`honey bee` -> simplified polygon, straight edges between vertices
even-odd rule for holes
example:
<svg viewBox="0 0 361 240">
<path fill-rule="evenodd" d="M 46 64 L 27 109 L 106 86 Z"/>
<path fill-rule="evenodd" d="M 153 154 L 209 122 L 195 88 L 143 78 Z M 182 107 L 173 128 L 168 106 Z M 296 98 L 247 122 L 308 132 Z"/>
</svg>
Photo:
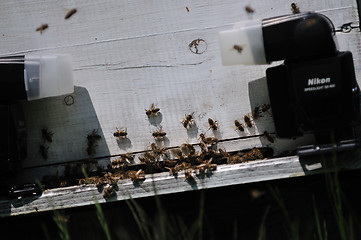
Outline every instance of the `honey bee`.
<svg viewBox="0 0 361 240">
<path fill-rule="evenodd" d="M 48 28 L 48 24 L 43 24 L 37 28 L 36 31 L 38 31 L 42 34 L 43 31 Z"/>
<path fill-rule="evenodd" d="M 69 10 L 65 16 L 65 19 L 68 19 L 77 12 L 77 9 L 75 8 L 70 10 Z"/>
<path fill-rule="evenodd" d="M 300 13 L 300 10 L 296 3 L 291 3 L 291 10 L 293 14 L 297 14 Z"/>
<path fill-rule="evenodd" d="M 252 154 L 258 159 L 263 159 L 264 157 L 262 153 L 259 149 L 254 147 L 251 151 Z"/>
<path fill-rule="evenodd" d="M 154 103 L 152 103 L 147 111 L 147 109 L 145 109 L 146 113 L 146 114 L 148 117 L 155 116 L 157 115 L 160 110 L 160 108 L 155 107 Z"/>
<path fill-rule="evenodd" d="M 134 182 L 142 180 L 145 180 L 145 172 L 141 169 L 137 170 L 139 171 L 129 171 L 128 174 L 132 181 Z"/>
<path fill-rule="evenodd" d="M 208 160 L 210 161 L 205 161 L 205 162 L 195 167 L 196 170 L 198 170 L 198 175 L 206 173 L 209 173 L 216 170 L 217 168 L 217 164 L 212 164 L 212 159 Z"/>
<path fill-rule="evenodd" d="M 118 137 L 119 139 L 124 138 L 127 136 L 127 132 L 125 128 L 125 131 L 122 127 L 121 129 L 116 128 L 116 132 L 113 133 L 114 138 L 115 137 Z"/>
<path fill-rule="evenodd" d="M 186 9 L 188 13 L 189 11 L 189 9 L 186 5 Z"/>
<path fill-rule="evenodd" d="M 185 177 L 185 181 L 190 182 L 194 182 L 195 180 L 192 174 L 191 170 L 185 170 L 184 173 Z"/>
<path fill-rule="evenodd" d="M 164 148 L 162 148 L 158 147 L 156 143 L 153 143 L 150 145 L 151 149 L 156 156 L 159 156 L 165 153 L 166 149 Z"/>
<path fill-rule="evenodd" d="M 103 197 L 105 198 L 109 198 L 115 195 L 116 193 L 115 186 L 113 185 L 112 185 L 108 186 L 108 187 L 104 189 Z"/>
<path fill-rule="evenodd" d="M 234 45 L 233 48 L 234 49 L 238 51 L 238 53 L 241 53 L 243 51 L 243 47 L 239 45 Z"/>
<path fill-rule="evenodd" d="M 132 162 L 134 161 L 134 157 L 133 155 L 129 153 L 124 153 L 126 154 L 120 154 L 120 158 L 123 162 L 130 161 L 128 162 Z"/>
<path fill-rule="evenodd" d="M 185 128 L 190 128 L 193 122 L 194 122 L 193 113 L 191 114 L 186 115 L 184 119 L 182 120 L 182 124 L 184 127 Z"/>
<path fill-rule="evenodd" d="M 269 104 L 263 104 L 261 107 L 262 112 L 264 112 L 268 111 L 271 107 L 271 105 Z"/>
<path fill-rule="evenodd" d="M 237 155 L 234 155 L 230 156 L 230 157 L 227 162 L 229 164 L 233 164 L 240 163 L 244 162 L 243 158 L 240 156 L 236 154 Z"/>
<path fill-rule="evenodd" d="M 154 162 L 156 161 L 156 157 L 152 154 L 149 152 L 145 152 L 143 155 L 144 163 L 149 163 Z M 138 159 L 142 161 L 142 159 L 140 159 L 142 157 L 138 157 L 140 158 Z"/>
<path fill-rule="evenodd" d="M 55 133 L 53 133 L 49 131 L 48 132 L 48 128 L 43 128 L 42 131 L 42 137 L 44 141 L 52 142 L 52 135 Z"/>
<path fill-rule="evenodd" d="M 235 120 L 234 123 L 236 127 L 238 130 L 243 132 L 244 130 L 244 126 L 239 122 L 241 121 Z"/>
<path fill-rule="evenodd" d="M 166 132 L 163 131 L 161 126 L 159 129 L 153 132 L 153 134 L 152 134 L 154 138 L 158 139 L 163 138 L 166 136 Z"/>
<path fill-rule="evenodd" d="M 264 131 L 264 138 L 268 140 L 269 142 L 274 143 L 274 138 L 268 133 L 270 132 Z"/>
<path fill-rule="evenodd" d="M 178 159 L 178 160 L 183 162 L 184 161 L 184 157 L 182 151 L 179 149 L 173 149 L 172 152 L 172 154 L 176 156 Z"/>
<path fill-rule="evenodd" d="M 249 127 L 249 128 L 253 126 L 250 118 L 248 115 L 245 115 L 244 117 L 244 121 L 247 127 Z"/>
<path fill-rule="evenodd" d="M 217 143 L 218 141 L 218 139 L 214 137 L 205 137 L 205 136 L 202 132 L 200 135 L 200 140 L 205 144 L 210 144 Z"/>
<path fill-rule="evenodd" d="M 193 145 L 188 143 L 185 143 L 181 145 L 180 148 L 182 151 L 187 153 L 194 154 L 196 151 Z"/>
<path fill-rule="evenodd" d="M 217 121 L 212 120 L 214 119 L 208 118 L 208 123 L 211 129 L 215 131 L 217 131 L 218 127 L 218 125 Z"/>
<path fill-rule="evenodd" d="M 41 145 L 39 149 L 39 151 L 41 155 L 43 158 L 43 159 L 47 160 L 48 158 L 48 151 L 49 147 L 45 147 L 44 145 Z"/>
<path fill-rule="evenodd" d="M 248 13 L 254 13 L 255 11 L 253 8 L 247 5 L 245 8 L 245 11 Z"/>
<path fill-rule="evenodd" d="M 252 112 L 252 115 L 253 119 L 258 119 L 260 117 L 259 113 L 260 107 L 258 106 L 256 106 Z"/>
</svg>

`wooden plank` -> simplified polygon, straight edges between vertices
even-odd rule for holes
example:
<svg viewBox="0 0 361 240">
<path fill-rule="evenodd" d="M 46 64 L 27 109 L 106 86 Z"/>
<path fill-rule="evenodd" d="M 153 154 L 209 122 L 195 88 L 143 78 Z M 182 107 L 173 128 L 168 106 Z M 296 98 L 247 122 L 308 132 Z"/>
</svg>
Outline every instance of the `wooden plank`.
<svg viewBox="0 0 361 240">
<path fill-rule="evenodd" d="M 221 65 L 218 37 L 218 32 L 230 28 L 234 22 L 250 19 L 266 18 L 290 13 L 290 3 L 284 0 L 275 2 L 252 1 L 251 6 L 256 10 L 253 15 L 246 14 L 243 9 L 249 3 L 238 1 L 221 1 L 173 2 L 161 0 L 155 2 L 135 1 L 128 3 L 105 0 L 102 4 L 85 1 L 69 2 L 28 0 L 0 2 L 0 55 L 68 53 L 73 57 L 75 92 L 70 96 L 64 96 L 23 103 L 28 129 L 28 144 L 29 156 L 23 163 L 23 168 L 16 179 L 11 179 L 9 184 L 39 180 L 43 175 L 62 174 L 65 162 L 80 162 L 89 158 L 86 152 L 87 136 L 96 128 L 102 139 L 98 143 L 95 156 L 100 165 L 105 166 L 121 153 L 129 152 L 138 154 L 148 149 L 153 140 L 152 134 L 160 125 L 168 134 L 163 144 L 167 147 L 176 147 L 185 142 L 198 143 L 198 134 L 205 132 L 222 140 L 221 145 L 228 151 L 257 147 L 272 147 L 276 155 L 285 150 L 295 149 L 298 145 L 313 143 L 312 136 L 294 140 L 276 140 L 274 144 L 267 142 L 261 135 L 264 131 L 275 132 L 272 117 L 268 112 L 255 121 L 255 126 L 242 133 L 235 131 L 233 121 L 251 112 L 254 107 L 269 102 L 266 89 L 265 70 L 268 66 L 239 66 L 225 67 Z M 304 171 L 297 157 L 265 160 L 269 164 L 265 169 L 263 161 L 232 166 L 221 166 L 205 183 L 206 188 L 288 177 L 298 175 Z M 2 216 L 32 212 L 38 204 L 39 212 L 51 209 L 46 203 L 47 194 L 55 195 L 54 202 L 59 202 L 59 207 L 70 207 L 92 204 L 91 188 L 75 187 L 48 191 L 40 198 L 25 204 L 4 202 Z M 341 2 L 335 1 L 297 1 L 301 11 L 319 11 L 330 18 L 337 29 L 344 24 L 351 22 L 358 24 L 357 3 L 351 0 Z M 360 35 L 356 29 L 348 33 L 337 32 L 340 49 L 352 51 L 354 57 L 357 78 L 361 80 Z M 170 184 L 165 190 L 158 190 L 162 194 L 192 189 L 183 179 L 175 180 L 162 173 L 158 184 Z M 39 152 L 39 146 L 43 143 L 40 130 L 45 127 L 54 133 L 53 142 L 49 145 L 49 158 L 45 161 Z M 196 127 L 186 131 L 180 122 L 184 115 L 194 112 Z M 148 119 L 143 110 L 154 102 L 160 109 L 161 114 L 155 119 Z M 118 142 L 112 135 L 116 127 L 127 127 L 128 137 L 125 141 Z M 194 54 L 188 44 L 197 39 L 203 39 L 203 54 Z M 143 197 L 154 193 L 136 193 L 129 182 L 118 184 L 121 189 L 125 183 L 133 197 Z M 207 123 L 209 116 L 219 122 L 219 131 L 212 133 Z M 55 199 L 70 191 L 86 193 L 70 197 L 69 202 Z M 75 6 L 79 11 L 68 20 L 64 20 L 65 13 Z M 354 168 L 359 168 L 358 155 L 348 157 Z M 50 26 L 41 34 L 35 30 L 43 22 Z M 264 170 L 264 174 L 248 175 L 257 171 Z M 125 199 L 122 192 L 116 200 Z M 152 186 L 148 179 L 143 184 Z"/>
</svg>

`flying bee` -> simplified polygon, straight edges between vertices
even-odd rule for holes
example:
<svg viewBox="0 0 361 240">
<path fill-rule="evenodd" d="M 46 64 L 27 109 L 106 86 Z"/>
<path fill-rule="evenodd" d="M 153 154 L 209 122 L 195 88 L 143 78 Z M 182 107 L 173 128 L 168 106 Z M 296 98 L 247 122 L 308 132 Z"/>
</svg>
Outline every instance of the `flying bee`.
<svg viewBox="0 0 361 240">
<path fill-rule="evenodd" d="M 242 53 L 243 49 L 243 47 L 239 45 L 234 45 L 233 48 L 234 49 L 238 51 L 238 53 Z"/>
<path fill-rule="evenodd" d="M 43 158 L 43 159 L 47 160 L 48 158 L 48 151 L 49 147 L 45 147 L 44 145 L 41 145 L 39 149 L 39 151 L 41 155 Z"/>
<path fill-rule="evenodd" d="M 248 13 L 254 13 L 255 11 L 253 8 L 248 5 L 245 7 L 245 11 Z"/>
<path fill-rule="evenodd" d="M 181 121 L 184 128 L 190 128 L 193 122 L 194 122 L 193 113 L 191 114 L 185 115 L 185 118 Z"/>
<path fill-rule="evenodd" d="M 240 122 L 239 120 L 235 120 L 234 123 L 236 127 L 236 129 L 242 132 L 244 131 L 244 127 Z"/>
<path fill-rule="evenodd" d="M 248 115 L 245 115 L 244 117 L 244 121 L 247 127 L 249 127 L 249 128 L 253 126 L 250 118 Z"/>
<path fill-rule="evenodd" d="M 293 14 L 297 14 L 300 13 L 300 10 L 296 3 L 291 3 L 291 10 Z"/>
<path fill-rule="evenodd" d="M 160 110 L 160 108 L 155 107 L 154 103 L 152 103 L 147 111 L 147 109 L 145 109 L 146 113 L 146 114 L 148 117 L 155 116 L 157 115 Z"/>
<path fill-rule="evenodd" d="M 218 127 L 218 125 L 217 121 L 212 120 L 214 119 L 208 118 L 208 123 L 211 129 L 215 131 L 217 131 Z"/>
<path fill-rule="evenodd" d="M 214 137 L 205 137 L 205 136 L 202 132 L 200 135 L 200 140 L 205 144 L 210 144 L 217 143 L 218 141 L 218 139 Z"/>
<path fill-rule="evenodd" d="M 38 31 L 42 34 L 43 31 L 48 28 L 48 24 L 43 24 L 37 28 L 36 31 Z"/>
<path fill-rule="evenodd" d="M 192 174 L 191 170 L 185 170 L 184 173 L 185 177 L 185 181 L 190 182 L 194 182 L 195 180 Z"/>
<path fill-rule="evenodd" d="M 69 10 L 65 16 L 65 19 L 68 19 L 72 16 L 77 12 L 77 9 L 75 8 L 70 10 Z"/>
<path fill-rule="evenodd" d="M 114 137 L 118 137 L 119 139 L 124 138 L 126 138 L 127 134 L 127 130 L 122 128 L 120 129 L 116 128 L 116 130 L 113 134 Z"/>
<path fill-rule="evenodd" d="M 48 128 L 44 128 L 40 131 L 42 131 L 42 137 L 44 141 L 52 142 L 52 135 L 55 133 L 53 133 L 49 131 L 48 132 Z"/>
<path fill-rule="evenodd" d="M 166 132 L 163 131 L 161 126 L 159 129 L 153 132 L 153 134 L 152 134 L 154 138 L 158 139 L 163 138 L 166 136 Z"/>
<path fill-rule="evenodd" d="M 265 131 L 264 132 L 264 138 L 268 140 L 269 142 L 274 143 L 274 138 L 271 136 L 269 132 Z"/>
</svg>

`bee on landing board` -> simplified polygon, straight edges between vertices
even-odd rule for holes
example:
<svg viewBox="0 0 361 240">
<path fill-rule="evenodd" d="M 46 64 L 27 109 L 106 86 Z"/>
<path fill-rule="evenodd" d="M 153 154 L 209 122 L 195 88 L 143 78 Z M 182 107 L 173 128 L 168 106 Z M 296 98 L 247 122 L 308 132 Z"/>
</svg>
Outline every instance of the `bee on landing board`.
<svg viewBox="0 0 361 240">
<path fill-rule="evenodd" d="M 113 134 L 114 137 L 118 137 L 119 139 L 126 138 L 127 134 L 127 130 L 122 128 L 120 129 L 116 128 L 116 130 Z"/>
<path fill-rule="evenodd" d="M 161 126 L 158 130 L 154 131 L 152 135 L 153 135 L 154 138 L 159 139 L 164 138 L 166 136 L 166 132 L 163 131 Z"/>
<path fill-rule="evenodd" d="M 218 125 L 217 121 L 212 120 L 214 119 L 208 118 L 208 123 L 210 127 L 213 131 L 217 131 L 218 129 Z"/>
<path fill-rule="evenodd" d="M 296 3 L 291 3 L 291 10 L 293 14 L 297 14 L 300 13 L 300 10 Z"/>
<path fill-rule="evenodd" d="M 205 144 L 210 144 L 217 143 L 218 141 L 218 139 L 214 137 L 205 137 L 204 133 L 201 133 L 200 136 L 200 140 Z"/>
<path fill-rule="evenodd" d="M 244 121 L 247 127 L 251 128 L 253 126 L 252 123 L 252 122 L 249 116 L 247 115 L 244 116 Z"/>
<path fill-rule="evenodd" d="M 156 108 L 154 103 L 153 102 L 148 109 L 145 109 L 146 113 L 147 116 L 149 117 L 156 116 L 160 110 L 161 109 L 157 107 Z"/>
<path fill-rule="evenodd" d="M 242 132 L 244 131 L 244 127 L 240 122 L 239 120 L 235 120 L 234 123 L 236 127 L 236 129 Z"/>
<path fill-rule="evenodd" d="M 184 128 L 186 128 L 186 129 L 191 127 L 192 123 L 194 123 L 193 113 L 191 114 L 186 115 L 184 119 L 181 120 L 183 121 L 181 121 Z"/>
</svg>

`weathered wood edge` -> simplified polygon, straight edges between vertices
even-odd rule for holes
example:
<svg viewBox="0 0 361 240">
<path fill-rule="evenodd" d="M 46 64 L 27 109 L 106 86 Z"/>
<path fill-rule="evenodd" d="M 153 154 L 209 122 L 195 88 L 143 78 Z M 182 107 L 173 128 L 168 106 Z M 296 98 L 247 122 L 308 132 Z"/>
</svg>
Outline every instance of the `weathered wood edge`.
<svg viewBox="0 0 361 240">
<path fill-rule="evenodd" d="M 278 179 L 282 179 L 320 173 L 325 171 L 320 161 L 308 161 L 300 160 L 298 156 L 290 156 L 281 158 L 260 160 L 241 164 L 223 165 L 218 166 L 217 170 L 203 176 L 195 176 L 195 181 L 192 183 L 185 181 L 185 177 L 183 172 L 179 172 L 178 177 L 170 176 L 167 172 L 147 175 L 145 182 L 134 183 L 129 179 L 119 181 L 116 195 L 108 199 L 103 198 L 103 193 L 98 190 L 94 184 L 77 186 L 47 190 L 39 197 L 28 198 L 13 200 L 5 200 L 0 202 L 0 217 L 11 216 L 55 210 L 60 209 L 91 205 L 96 202 L 101 203 L 119 201 L 134 198 L 138 198 L 196 190 L 220 187 Z M 355 168 L 354 163 L 348 159 L 348 161 L 341 161 L 340 169 Z"/>
</svg>

